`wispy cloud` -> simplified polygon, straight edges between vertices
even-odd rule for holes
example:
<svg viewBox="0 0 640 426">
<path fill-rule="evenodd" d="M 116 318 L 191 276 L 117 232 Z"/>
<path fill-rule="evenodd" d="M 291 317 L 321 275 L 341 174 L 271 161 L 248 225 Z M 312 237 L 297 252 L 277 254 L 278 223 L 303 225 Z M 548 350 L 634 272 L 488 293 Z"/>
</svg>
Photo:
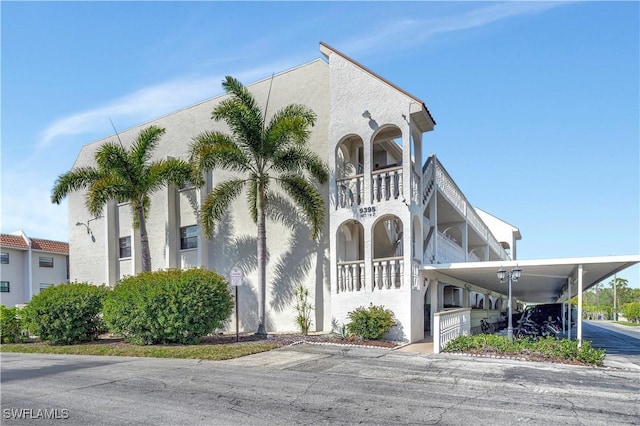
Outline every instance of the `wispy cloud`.
<svg viewBox="0 0 640 426">
<path fill-rule="evenodd" d="M 423 43 L 437 34 L 458 31 L 486 26 L 492 23 L 517 16 L 540 13 L 563 4 L 554 2 L 531 2 L 509 1 L 488 6 L 478 7 L 460 14 L 436 18 L 422 19 L 402 19 L 393 23 L 385 22 L 381 28 L 377 28 L 370 36 L 359 36 L 355 39 L 341 44 L 341 49 L 345 52 L 354 55 L 359 53 L 364 54 L 386 48 L 392 48 L 396 51 L 404 50 Z"/>
</svg>

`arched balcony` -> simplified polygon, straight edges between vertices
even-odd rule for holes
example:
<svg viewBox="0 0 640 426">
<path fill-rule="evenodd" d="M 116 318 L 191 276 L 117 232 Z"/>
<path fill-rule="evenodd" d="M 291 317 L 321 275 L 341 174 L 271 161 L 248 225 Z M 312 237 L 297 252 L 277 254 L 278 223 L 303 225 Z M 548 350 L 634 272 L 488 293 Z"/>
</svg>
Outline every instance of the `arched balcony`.
<svg viewBox="0 0 640 426">
<path fill-rule="evenodd" d="M 373 273 L 374 277 L 373 286 L 374 289 L 383 289 L 398 288 L 402 285 L 404 269 L 403 252 L 403 225 L 401 220 L 397 217 L 393 215 L 388 215 L 383 217 L 373 225 Z"/>
<path fill-rule="evenodd" d="M 340 208 L 347 208 L 364 203 L 364 188 L 363 141 L 359 136 L 353 135 L 348 135 L 338 145 L 336 149 L 336 162 L 337 206 Z"/>
<path fill-rule="evenodd" d="M 337 293 L 360 291 L 366 289 L 364 252 L 364 229 L 362 224 L 356 221 L 349 221 L 342 224 L 337 231 Z"/>
<path fill-rule="evenodd" d="M 376 134 L 372 142 L 372 176 L 372 199 L 373 203 L 399 199 L 402 199 L 403 180 L 402 161 L 402 132 L 398 127 L 390 125 L 382 128 Z"/>
</svg>

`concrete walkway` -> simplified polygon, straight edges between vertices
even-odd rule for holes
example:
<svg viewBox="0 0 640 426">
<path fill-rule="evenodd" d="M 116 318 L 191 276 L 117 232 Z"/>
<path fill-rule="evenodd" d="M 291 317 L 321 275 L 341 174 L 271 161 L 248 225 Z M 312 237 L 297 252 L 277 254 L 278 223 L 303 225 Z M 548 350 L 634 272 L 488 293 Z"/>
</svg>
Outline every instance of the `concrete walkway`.
<svg viewBox="0 0 640 426">
<path fill-rule="evenodd" d="M 420 353 L 429 354 L 433 354 L 433 337 L 426 334 L 423 340 L 406 345 L 403 346 L 395 350 L 402 352 Z"/>
</svg>

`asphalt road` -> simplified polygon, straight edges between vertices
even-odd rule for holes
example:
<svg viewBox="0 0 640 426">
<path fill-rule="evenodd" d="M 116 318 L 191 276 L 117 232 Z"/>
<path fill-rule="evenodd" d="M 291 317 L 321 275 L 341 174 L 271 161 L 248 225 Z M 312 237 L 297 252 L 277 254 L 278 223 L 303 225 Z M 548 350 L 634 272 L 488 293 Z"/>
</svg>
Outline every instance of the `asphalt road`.
<svg viewBox="0 0 640 426">
<path fill-rule="evenodd" d="M 428 355 L 369 348 L 299 345 L 284 349 L 223 362 L 113 357 L 64 356 L 25 354 L 2 354 L 2 425 L 39 425 L 48 424 L 81 425 L 286 425 L 357 424 L 378 425 L 407 424 L 473 425 L 550 424 L 616 425 L 640 424 L 640 382 L 637 369 L 596 368 L 470 357 L 448 354 Z M 43 420 L 47 416 L 57 416 L 59 420 Z"/>
</svg>

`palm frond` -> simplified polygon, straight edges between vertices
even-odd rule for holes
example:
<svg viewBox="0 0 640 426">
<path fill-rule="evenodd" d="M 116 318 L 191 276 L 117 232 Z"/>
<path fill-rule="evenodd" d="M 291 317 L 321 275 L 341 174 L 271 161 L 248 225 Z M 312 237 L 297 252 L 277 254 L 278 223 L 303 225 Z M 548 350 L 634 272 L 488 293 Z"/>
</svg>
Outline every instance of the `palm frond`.
<svg viewBox="0 0 640 426">
<path fill-rule="evenodd" d="M 301 176 L 297 175 L 290 175 L 279 178 L 280 184 L 286 192 L 294 201 L 304 214 L 311 225 L 312 234 L 311 236 L 314 240 L 319 237 L 325 216 L 325 207 L 323 198 L 317 189 Z"/>
<path fill-rule="evenodd" d="M 210 239 L 213 233 L 216 223 L 221 220 L 232 201 L 240 194 L 247 182 L 246 180 L 240 179 L 234 179 L 218 184 L 208 195 L 202 207 L 201 214 L 201 220 L 206 235 Z"/>
<path fill-rule="evenodd" d="M 302 144 L 307 143 L 310 135 L 310 128 L 315 125 L 316 117 L 315 113 L 306 106 L 298 104 L 291 104 L 276 112 L 272 118 L 266 130 L 267 138 L 270 142 L 281 144 L 287 144 L 291 142 Z"/>
<path fill-rule="evenodd" d="M 170 183 L 174 185 L 179 186 L 188 181 L 193 177 L 193 169 L 191 165 L 184 160 L 172 158 L 156 161 L 148 165 L 147 169 L 146 186 L 149 193 L 153 192 L 165 186 Z"/>
<path fill-rule="evenodd" d="M 151 125 L 140 131 L 131 147 L 130 152 L 133 162 L 137 167 L 144 164 L 152 158 L 152 154 L 158 143 L 161 137 L 165 133 L 165 129 L 154 125 Z"/>
<path fill-rule="evenodd" d="M 70 171 L 59 176 L 56 180 L 52 189 L 51 196 L 52 203 L 59 204 L 69 193 L 89 186 L 103 175 L 101 171 L 92 167 L 82 167 Z"/>
<path fill-rule="evenodd" d="M 328 179 L 329 173 L 328 168 L 317 154 L 300 145 L 296 145 L 282 150 L 278 150 L 274 155 L 271 167 L 274 171 L 281 173 L 293 173 L 300 174 L 306 171 L 320 183 L 325 183 Z"/>
<path fill-rule="evenodd" d="M 95 154 L 95 159 L 99 169 L 106 171 L 108 170 L 125 176 L 130 173 L 131 166 L 130 164 L 128 152 L 121 145 L 110 142 L 107 142 L 99 147 Z"/>
<path fill-rule="evenodd" d="M 242 172 L 252 171 L 255 169 L 248 158 L 242 150 L 231 137 L 219 132 L 204 132 L 194 138 L 190 148 L 190 161 L 194 167 L 200 171 L 206 171 L 218 168 L 222 168 L 228 170 Z"/>
<path fill-rule="evenodd" d="M 88 210 L 92 215 L 97 216 L 102 212 L 103 206 L 113 199 L 119 202 L 131 201 L 131 196 L 130 185 L 119 176 L 115 175 L 104 175 L 90 184 L 88 188 L 85 203 Z"/>
</svg>

